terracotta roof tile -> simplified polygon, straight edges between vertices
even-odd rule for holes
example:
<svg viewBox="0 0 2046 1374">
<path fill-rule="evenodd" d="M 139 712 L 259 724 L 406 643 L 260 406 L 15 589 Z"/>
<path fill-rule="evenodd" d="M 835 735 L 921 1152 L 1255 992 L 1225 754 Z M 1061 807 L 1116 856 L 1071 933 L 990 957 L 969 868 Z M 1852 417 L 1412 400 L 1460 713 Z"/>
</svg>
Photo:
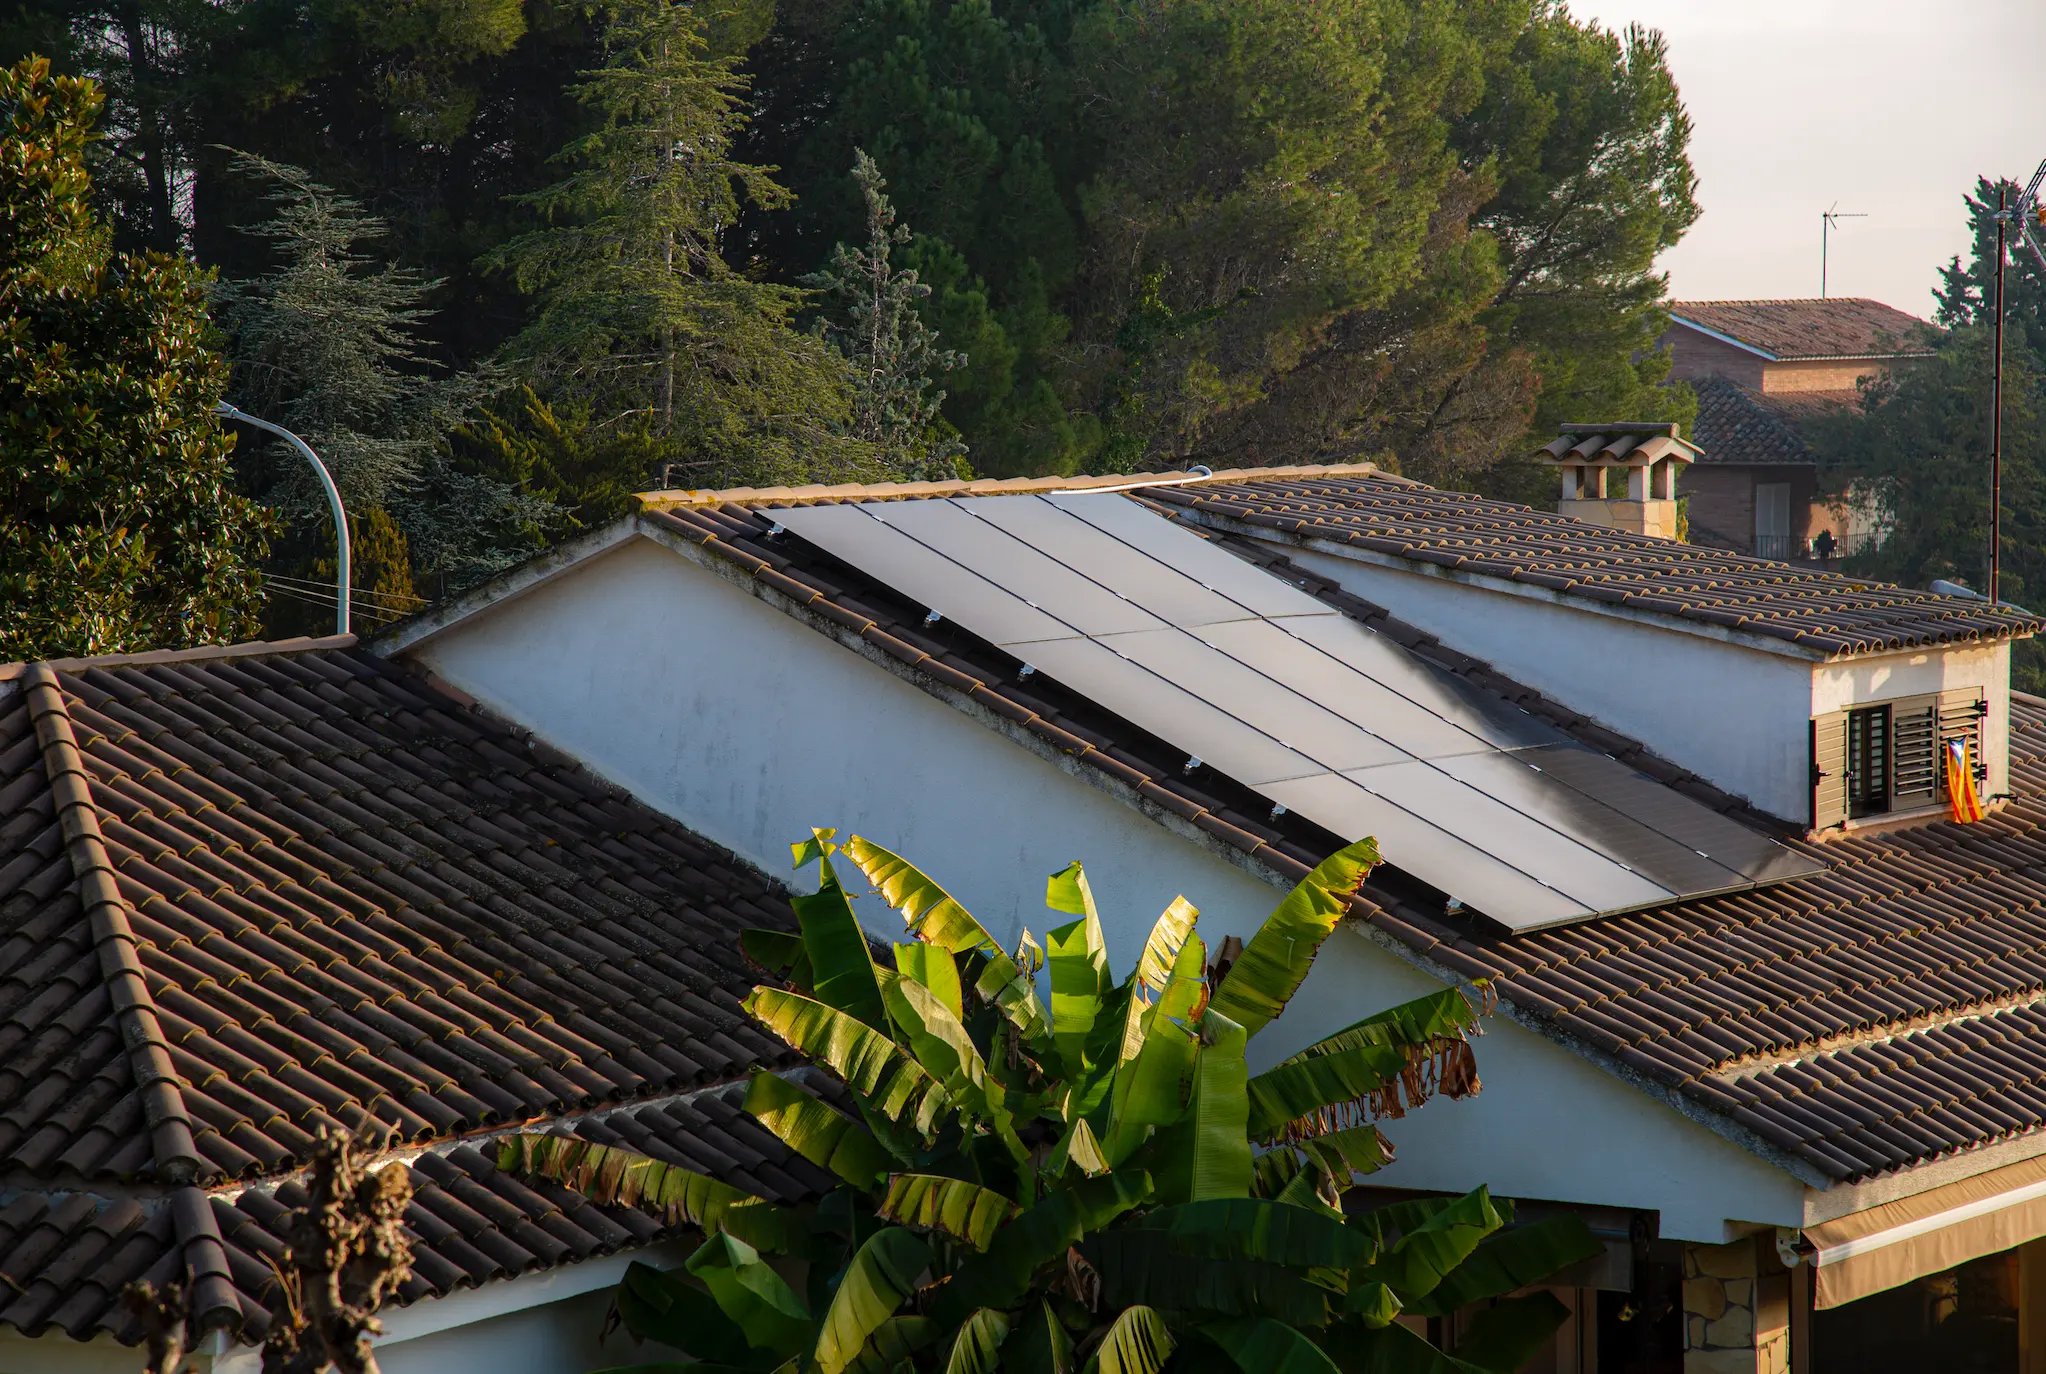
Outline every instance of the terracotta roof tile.
<svg viewBox="0 0 2046 1374">
<path fill-rule="evenodd" d="M 1865 653 L 1949 643 L 1991 641 L 2038 633 L 2046 619 L 2026 612 L 1589 525 L 1535 508 L 1363 474 L 1306 478 L 1277 478 L 1159 488 L 1142 493 L 1146 501 L 1188 520 L 1254 536 L 1272 531 L 1555 590 L 1588 600 L 1641 605 L 1682 620 L 1743 631 L 1828 655 Z"/>
<path fill-rule="evenodd" d="M 1906 356 L 1927 351 L 1927 338 L 1936 332 L 1927 322 L 1876 301 L 1863 298 L 1832 297 L 1821 299 L 1671 302 L 1670 313 L 1679 324 L 1688 321 L 1730 337 L 1780 360 Z"/>
</svg>

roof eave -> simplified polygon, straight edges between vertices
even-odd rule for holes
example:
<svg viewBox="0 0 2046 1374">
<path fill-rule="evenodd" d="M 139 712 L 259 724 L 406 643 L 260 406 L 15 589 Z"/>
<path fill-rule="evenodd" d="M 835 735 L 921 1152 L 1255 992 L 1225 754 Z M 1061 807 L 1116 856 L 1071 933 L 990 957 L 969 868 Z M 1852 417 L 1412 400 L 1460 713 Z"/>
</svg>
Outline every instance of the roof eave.
<svg viewBox="0 0 2046 1374">
<path fill-rule="evenodd" d="M 2022 630 L 1971 640 L 1955 640 L 1834 652 L 1817 650 L 1783 638 L 1754 634 L 1669 614 L 1630 607 L 1493 575 L 1443 567 L 1439 564 L 1358 547 L 1344 542 L 1303 536 L 1190 508 L 1179 508 L 1178 518 L 1226 533 L 1458 583 L 1501 594 L 1540 601 L 1578 611 L 1619 619 L 1805 662 L 1827 663 L 1912 652 L 1945 651 L 1995 646 L 2035 636 L 2036 631 Z M 1788 466 L 1781 464 L 1754 464 L 1758 466 Z"/>
<path fill-rule="evenodd" d="M 1695 331 L 1768 361 L 1780 361 L 1779 356 L 1722 331 L 1713 328 L 1698 321 L 1673 313 L 1670 317 L 1673 323 L 1682 325 Z"/>
</svg>

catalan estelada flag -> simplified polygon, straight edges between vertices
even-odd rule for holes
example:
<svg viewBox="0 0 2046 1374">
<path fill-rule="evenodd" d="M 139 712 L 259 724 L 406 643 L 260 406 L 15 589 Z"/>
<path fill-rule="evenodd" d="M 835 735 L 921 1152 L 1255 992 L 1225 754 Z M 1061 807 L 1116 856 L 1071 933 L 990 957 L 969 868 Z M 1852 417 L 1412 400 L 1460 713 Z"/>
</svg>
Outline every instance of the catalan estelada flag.
<svg viewBox="0 0 2046 1374">
<path fill-rule="evenodd" d="M 1982 820 L 1984 813 L 1970 764 L 1968 744 L 1963 737 L 1945 740 L 1945 772 L 1953 819 L 1959 823 L 1971 823 Z"/>
</svg>

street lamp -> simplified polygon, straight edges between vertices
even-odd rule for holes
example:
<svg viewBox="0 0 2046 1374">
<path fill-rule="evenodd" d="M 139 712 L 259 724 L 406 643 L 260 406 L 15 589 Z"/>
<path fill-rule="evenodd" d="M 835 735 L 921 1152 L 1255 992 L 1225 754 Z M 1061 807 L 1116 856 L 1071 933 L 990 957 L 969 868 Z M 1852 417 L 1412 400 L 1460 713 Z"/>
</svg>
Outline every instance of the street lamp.
<svg viewBox="0 0 2046 1374">
<path fill-rule="evenodd" d="M 351 542 L 349 528 L 340 493 L 328 470 L 310 446 L 296 435 L 278 425 L 251 415 L 222 400 L 213 410 L 217 417 L 246 424 L 279 436 L 291 445 L 310 463 L 322 486 L 329 502 L 337 534 L 337 596 L 336 633 L 344 635 L 350 633 L 351 569 Z"/>
</svg>

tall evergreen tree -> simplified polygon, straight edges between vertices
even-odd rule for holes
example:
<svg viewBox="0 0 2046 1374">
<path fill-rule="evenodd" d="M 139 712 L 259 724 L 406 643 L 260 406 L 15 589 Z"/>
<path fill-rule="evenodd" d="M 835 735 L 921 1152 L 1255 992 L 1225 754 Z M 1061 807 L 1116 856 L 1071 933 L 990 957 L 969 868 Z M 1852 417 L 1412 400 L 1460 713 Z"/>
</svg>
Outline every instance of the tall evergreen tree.
<svg viewBox="0 0 2046 1374">
<path fill-rule="evenodd" d="M 945 480 L 959 476 L 966 449 L 939 413 L 946 393 L 936 387 L 937 377 L 964 364 L 962 354 L 937 347 L 938 335 L 918 313 L 918 303 L 931 295 L 913 268 L 897 267 L 894 254 L 912 239 L 907 226 L 898 224 L 879 168 L 871 157 L 859 151 L 852 176 L 864 195 L 868 237 L 861 248 L 838 244 L 826 268 L 805 278 L 840 317 L 821 322 L 825 339 L 847 364 L 851 394 L 850 434 L 873 446 L 878 461 L 907 481 Z"/>
<path fill-rule="evenodd" d="M 234 402 L 301 435 L 329 466 L 355 524 L 378 535 L 392 593 L 409 593 L 412 571 L 428 576 L 441 591 L 496 570 L 535 548 L 534 531 L 553 514 L 549 504 L 449 462 L 449 434 L 478 415 L 485 399 L 504 379 L 489 369 L 448 372 L 424 356 L 420 336 L 430 314 L 425 303 L 436 284 L 405 267 L 375 264 L 366 251 L 385 234 L 382 220 L 295 168 L 242 156 L 235 167 L 265 188 L 275 214 L 254 231 L 273 251 L 271 270 L 218 288 L 221 315 L 232 336 Z M 300 531 L 298 554 L 325 549 L 326 499 L 302 461 L 277 443 L 263 443 L 242 464 L 250 485 Z"/>
<path fill-rule="evenodd" d="M 607 60 L 574 89 L 599 124 L 561 152 L 568 177 L 524 199 L 546 222 L 500 247 L 488 258 L 537 299 L 533 322 L 511 342 L 510 355 L 542 392 L 588 407 L 599 430 L 643 433 L 657 440 L 664 461 L 704 483 L 802 481 L 872 472 L 876 465 L 866 446 L 839 441 L 832 426 L 846 416 L 843 376 L 818 339 L 798 333 L 792 322 L 804 299 L 798 290 L 757 280 L 725 261 L 722 242 L 746 204 L 772 208 L 787 203 L 787 194 L 763 169 L 737 160 L 730 145 L 745 117 L 739 101 L 744 85 L 732 58 L 712 58 L 698 10 L 671 0 L 629 0 L 618 7 L 606 33 Z"/>
<path fill-rule="evenodd" d="M 210 414 L 226 383 L 227 367 L 211 345 L 201 277 L 187 262 L 157 254 L 117 254 L 91 208 L 85 152 L 101 97 L 86 80 L 52 76 L 47 61 L 33 57 L 0 76 L 0 383 L 0 659 L 55 657 L 226 642 L 254 630 L 265 523 L 259 510 L 232 490 L 229 440 Z"/>
</svg>

